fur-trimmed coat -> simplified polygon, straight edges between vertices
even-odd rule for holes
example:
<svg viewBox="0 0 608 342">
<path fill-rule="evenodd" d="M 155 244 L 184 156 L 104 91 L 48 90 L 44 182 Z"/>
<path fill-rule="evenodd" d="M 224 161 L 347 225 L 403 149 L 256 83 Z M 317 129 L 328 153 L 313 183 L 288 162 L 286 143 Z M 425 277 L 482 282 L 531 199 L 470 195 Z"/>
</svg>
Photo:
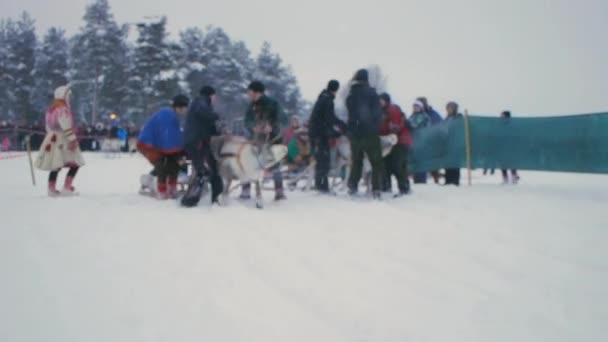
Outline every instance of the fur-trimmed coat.
<svg viewBox="0 0 608 342">
<path fill-rule="evenodd" d="M 70 150 L 69 145 L 77 141 L 73 114 L 65 101 L 61 100 L 56 100 L 46 114 L 46 135 L 41 147 L 37 158 L 35 164 L 38 169 L 46 171 L 52 171 L 60 169 L 64 167 L 80 167 L 86 165 L 77 142 L 74 150 Z"/>
</svg>

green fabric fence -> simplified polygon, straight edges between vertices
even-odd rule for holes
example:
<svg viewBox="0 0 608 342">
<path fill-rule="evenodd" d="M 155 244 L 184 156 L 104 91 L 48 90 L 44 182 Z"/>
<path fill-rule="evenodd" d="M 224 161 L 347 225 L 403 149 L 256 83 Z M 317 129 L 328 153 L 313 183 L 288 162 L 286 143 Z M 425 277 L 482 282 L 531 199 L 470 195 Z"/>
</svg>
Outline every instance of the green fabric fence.
<svg viewBox="0 0 608 342">
<path fill-rule="evenodd" d="M 514 118 L 509 119 L 475 116 L 469 116 L 472 168 L 510 168 L 528 170 L 599 173 L 608 173 L 608 113 L 554 117 Z M 410 172 L 419 172 L 450 168 L 466 168 L 466 154 L 465 119 L 455 119 L 414 132 L 414 145 L 412 149 Z"/>
</svg>

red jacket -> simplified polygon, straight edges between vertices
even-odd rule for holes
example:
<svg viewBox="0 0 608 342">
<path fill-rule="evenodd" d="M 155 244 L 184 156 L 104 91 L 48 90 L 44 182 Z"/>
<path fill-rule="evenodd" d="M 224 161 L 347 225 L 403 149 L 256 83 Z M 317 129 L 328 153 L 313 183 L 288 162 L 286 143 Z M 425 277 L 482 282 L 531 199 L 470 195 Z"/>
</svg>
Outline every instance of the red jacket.
<svg viewBox="0 0 608 342">
<path fill-rule="evenodd" d="M 405 145 L 411 147 L 412 143 L 412 137 L 410 132 L 405 121 L 404 116 L 400 109 L 395 105 L 389 105 L 384 111 L 384 118 L 379 131 L 380 135 L 396 134 L 398 138 L 398 145 Z"/>
</svg>

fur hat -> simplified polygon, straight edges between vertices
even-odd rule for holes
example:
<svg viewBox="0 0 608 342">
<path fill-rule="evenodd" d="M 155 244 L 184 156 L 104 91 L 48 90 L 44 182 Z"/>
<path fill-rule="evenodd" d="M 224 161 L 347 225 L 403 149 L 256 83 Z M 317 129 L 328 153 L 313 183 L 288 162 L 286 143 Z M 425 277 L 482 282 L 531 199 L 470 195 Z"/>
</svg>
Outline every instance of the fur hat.
<svg viewBox="0 0 608 342">
<path fill-rule="evenodd" d="M 369 81 L 369 74 L 367 70 L 365 69 L 361 69 L 357 71 L 353 79 L 355 81 L 368 83 Z"/>
<path fill-rule="evenodd" d="M 200 91 L 200 95 L 203 96 L 211 96 L 216 94 L 216 92 L 214 88 L 210 86 L 203 86 Z"/>
<path fill-rule="evenodd" d="M 265 87 L 263 83 L 259 81 L 252 81 L 248 87 L 248 90 L 259 93 L 264 93 L 265 91 Z"/>
<path fill-rule="evenodd" d="M 336 92 L 338 91 L 340 87 L 340 83 L 336 80 L 332 80 L 328 82 L 327 90 L 330 92 Z"/>
<path fill-rule="evenodd" d="M 57 100 L 66 100 L 66 99 L 70 93 L 70 89 L 69 86 L 65 85 L 67 86 L 61 86 L 57 88 L 54 92 L 54 99 Z"/>
</svg>

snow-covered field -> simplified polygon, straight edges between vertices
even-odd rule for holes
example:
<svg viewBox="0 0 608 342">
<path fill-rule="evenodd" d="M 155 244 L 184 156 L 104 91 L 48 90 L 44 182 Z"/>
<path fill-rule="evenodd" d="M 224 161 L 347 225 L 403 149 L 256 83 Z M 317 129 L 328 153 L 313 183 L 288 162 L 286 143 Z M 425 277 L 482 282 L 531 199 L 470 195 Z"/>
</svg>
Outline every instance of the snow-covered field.
<svg viewBox="0 0 608 342">
<path fill-rule="evenodd" d="M 474 187 L 448 188 L 432 185 L 415 187 L 414 196 L 379 203 L 318 196 L 310 193 L 290 193 L 289 201 L 278 205 L 270 202 L 263 212 L 235 200 L 225 208 L 203 206 L 190 210 L 179 208 L 175 202 L 160 202 L 137 195 L 139 175 L 149 170 L 147 162 L 137 156 L 111 160 L 90 153 L 76 183 L 82 195 L 77 198 L 48 199 L 45 195 L 45 173 L 36 173 L 40 185 L 32 187 L 26 158 L 0 159 L 0 341 L 128 341 L 334 341 L 444 341 L 608 341 L 608 176 L 524 172 L 520 186 L 501 186 L 499 176 L 486 177 L 476 174 Z"/>
</svg>

